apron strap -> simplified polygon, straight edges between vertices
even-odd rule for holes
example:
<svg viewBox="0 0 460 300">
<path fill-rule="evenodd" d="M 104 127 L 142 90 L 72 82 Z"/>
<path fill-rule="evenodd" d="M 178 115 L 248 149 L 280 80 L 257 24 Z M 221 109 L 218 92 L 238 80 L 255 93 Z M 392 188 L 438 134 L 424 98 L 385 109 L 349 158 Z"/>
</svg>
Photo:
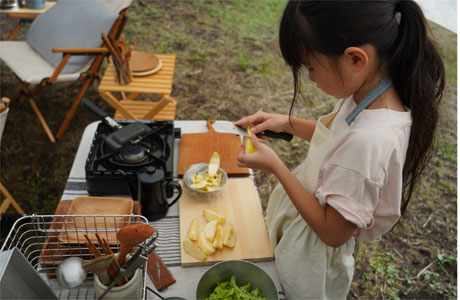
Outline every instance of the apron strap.
<svg viewBox="0 0 460 300">
<path fill-rule="evenodd" d="M 352 122 L 361 111 L 365 109 L 369 106 L 379 97 L 389 89 L 392 85 L 392 81 L 389 77 L 385 77 L 365 95 L 365 96 L 358 104 L 352 112 L 346 117 L 346 121 L 349 126 Z"/>
</svg>

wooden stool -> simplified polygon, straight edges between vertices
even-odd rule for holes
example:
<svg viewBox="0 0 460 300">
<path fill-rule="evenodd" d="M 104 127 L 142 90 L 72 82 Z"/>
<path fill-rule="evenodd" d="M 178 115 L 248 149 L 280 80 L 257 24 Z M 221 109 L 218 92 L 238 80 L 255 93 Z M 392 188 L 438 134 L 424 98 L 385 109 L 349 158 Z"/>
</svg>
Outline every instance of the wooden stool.
<svg viewBox="0 0 460 300">
<path fill-rule="evenodd" d="M 113 98 L 112 94 L 105 93 L 101 96 L 116 109 L 114 119 L 122 119 L 145 120 L 155 120 L 159 121 L 170 120 L 174 120 L 177 103 L 174 99 L 168 96 L 163 97 L 160 101 L 156 102 L 149 101 L 145 101 L 123 100 L 119 101 Z"/>
<path fill-rule="evenodd" d="M 132 80 L 129 84 L 123 85 L 119 84 L 116 80 L 116 71 L 112 63 L 109 64 L 98 88 L 100 94 L 106 102 L 116 109 L 114 119 L 138 119 L 163 121 L 164 120 L 174 120 L 177 103 L 174 99 L 170 97 L 173 81 L 176 55 L 172 54 L 168 55 L 156 55 L 163 65 L 159 71 L 149 75 L 143 76 L 133 76 Z M 161 96 L 161 100 L 155 102 L 135 100 L 139 94 L 152 94 Z M 117 93 L 121 95 L 121 100 L 114 95 Z"/>
</svg>

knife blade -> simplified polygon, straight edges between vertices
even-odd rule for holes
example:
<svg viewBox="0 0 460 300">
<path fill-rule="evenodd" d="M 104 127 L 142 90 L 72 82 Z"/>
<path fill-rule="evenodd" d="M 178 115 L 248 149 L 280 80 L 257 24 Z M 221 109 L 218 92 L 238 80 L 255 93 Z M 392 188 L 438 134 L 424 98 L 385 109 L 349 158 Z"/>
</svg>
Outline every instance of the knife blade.
<svg viewBox="0 0 460 300">
<path fill-rule="evenodd" d="M 216 132 L 227 133 L 231 133 L 236 134 L 242 136 L 248 136 L 247 128 L 242 127 L 234 125 L 231 121 L 216 121 L 213 125 L 213 127 Z M 279 132 L 279 133 L 269 130 L 265 130 L 255 135 L 259 138 L 262 138 L 262 136 L 266 136 L 270 138 L 281 139 L 289 142 L 293 139 L 293 135 L 286 132 Z"/>
</svg>

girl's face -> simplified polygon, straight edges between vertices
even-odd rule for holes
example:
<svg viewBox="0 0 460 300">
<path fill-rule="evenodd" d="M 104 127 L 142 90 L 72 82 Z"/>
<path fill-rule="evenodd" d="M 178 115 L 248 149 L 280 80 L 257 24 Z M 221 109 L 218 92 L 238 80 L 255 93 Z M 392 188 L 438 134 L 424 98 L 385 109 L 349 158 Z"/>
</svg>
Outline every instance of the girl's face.
<svg viewBox="0 0 460 300">
<path fill-rule="evenodd" d="M 339 98 L 344 98 L 353 94 L 353 90 L 351 87 L 352 83 L 349 76 L 347 76 L 347 68 L 346 64 L 347 62 L 343 54 L 337 61 L 337 65 L 323 54 L 317 54 L 313 55 L 307 55 L 304 63 L 303 64 L 308 71 L 308 77 L 311 81 L 315 82 L 318 88 L 319 88 L 329 95 Z"/>
</svg>

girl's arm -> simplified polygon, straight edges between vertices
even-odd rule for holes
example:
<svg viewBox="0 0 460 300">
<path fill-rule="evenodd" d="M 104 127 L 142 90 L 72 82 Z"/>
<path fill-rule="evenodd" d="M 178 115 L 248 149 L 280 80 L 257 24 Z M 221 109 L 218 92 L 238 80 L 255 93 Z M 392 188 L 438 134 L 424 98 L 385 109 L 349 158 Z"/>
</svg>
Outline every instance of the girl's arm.
<svg viewBox="0 0 460 300">
<path fill-rule="evenodd" d="M 338 247 L 345 243 L 352 235 L 356 229 L 356 225 L 348 221 L 332 207 L 328 205 L 324 207 L 320 205 L 318 200 L 313 195 L 309 193 L 291 171 L 287 168 L 285 164 L 280 161 L 272 172 L 277 178 L 283 186 L 289 197 L 303 218 L 311 228 L 326 245 L 333 247 Z"/>
<path fill-rule="evenodd" d="M 237 159 L 239 166 L 265 170 L 274 174 L 282 185 L 293 203 L 303 218 L 311 228 L 326 245 L 333 247 L 338 247 L 345 243 L 352 235 L 356 229 L 356 225 L 346 220 L 333 208 L 327 205 L 324 207 L 320 205 L 318 200 L 313 195 L 307 191 L 301 183 L 287 167 L 270 147 L 260 142 L 255 136 L 251 136 L 251 140 L 257 151 L 253 153 L 245 154 L 244 146 L 241 146 Z"/>
<path fill-rule="evenodd" d="M 277 132 L 284 131 L 292 134 L 301 138 L 305 140 L 310 141 L 316 126 L 316 121 L 311 120 L 307 120 L 296 118 L 291 118 L 291 122 L 289 122 L 289 117 L 286 115 L 267 113 L 260 111 L 252 115 L 244 117 L 237 121 L 235 125 L 241 126 L 248 125 L 254 125 L 251 130 L 256 134 L 263 131 L 268 129 Z"/>
<path fill-rule="evenodd" d="M 314 132 L 316 125 L 317 120 L 308 120 L 297 118 L 291 118 L 292 127 L 289 121 L 284 131 L 285 131 L 301 138 L 310 142 Z"/>
</svg>

